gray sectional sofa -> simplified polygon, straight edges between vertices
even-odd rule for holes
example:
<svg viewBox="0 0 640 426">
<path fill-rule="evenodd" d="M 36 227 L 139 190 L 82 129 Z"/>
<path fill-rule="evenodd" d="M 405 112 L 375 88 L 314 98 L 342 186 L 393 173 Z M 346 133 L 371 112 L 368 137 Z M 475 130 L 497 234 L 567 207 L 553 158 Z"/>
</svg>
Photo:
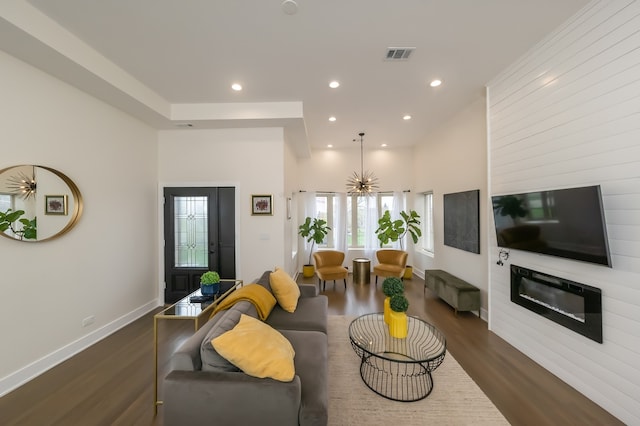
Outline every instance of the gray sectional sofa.
<svg viewBox="0 0 640 426">
<path fill-rule="evenodd" d="M 318 295 L 316 285 L 299 285 L 301 294 L 295 312 L 289 313 L 276 304 L 265 322 L 277 330 L 288 339 L 295 351 L 295 378 L 290 382 L 283 382 L 272 379 L 252 377 L 242 372 L 219 355 L 210 343 L 213 338 L 233 328 L 242 314 L 258 318 L 256 308 L 249 301 L 240 301 L 227 310 L 219 312 L 191 337 L 181 345 L 171 358 L 171 370 L 163 382 L 163 408 L 165 425 L 248 425 L 252 424 L 281 426 L 292 425 L 326 425 L 328 413 L 327 381 L 328 377 L 327 330 L 328 301 L 326 296 Z M 266 271 L 256 282 L 271 291 L 269 283 L 270 271 Z"/>
</svg>

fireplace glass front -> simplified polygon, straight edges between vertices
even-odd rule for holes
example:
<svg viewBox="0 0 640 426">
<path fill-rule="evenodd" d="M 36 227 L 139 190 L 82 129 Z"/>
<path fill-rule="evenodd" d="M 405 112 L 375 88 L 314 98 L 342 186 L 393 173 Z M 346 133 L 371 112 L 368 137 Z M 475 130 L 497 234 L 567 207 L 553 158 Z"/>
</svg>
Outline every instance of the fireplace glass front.
<svg viewBox="0 0 640 426">
<path fill-rule="evenodd" d="M 515 303 L 524 307 L 595 341 L 602 343 L 602 322 L 601 293 L 600 289 L 514 265 L 511 265 L 511 300 Z"/>
</svg>

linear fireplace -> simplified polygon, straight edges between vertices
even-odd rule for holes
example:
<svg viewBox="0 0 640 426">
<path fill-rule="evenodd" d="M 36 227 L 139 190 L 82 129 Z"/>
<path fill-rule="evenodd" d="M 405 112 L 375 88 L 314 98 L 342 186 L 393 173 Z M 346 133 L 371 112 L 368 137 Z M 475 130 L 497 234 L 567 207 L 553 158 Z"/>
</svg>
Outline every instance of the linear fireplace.
<svg viewBox="0 0 640 426">
<path fill-rule="evenodd" d="M 543 316 L 599 343 L 603 343 L 602 330 L 602 306 L 600 289 L 514 265 L 511 265 L 511 301 Z"/>
</svg>

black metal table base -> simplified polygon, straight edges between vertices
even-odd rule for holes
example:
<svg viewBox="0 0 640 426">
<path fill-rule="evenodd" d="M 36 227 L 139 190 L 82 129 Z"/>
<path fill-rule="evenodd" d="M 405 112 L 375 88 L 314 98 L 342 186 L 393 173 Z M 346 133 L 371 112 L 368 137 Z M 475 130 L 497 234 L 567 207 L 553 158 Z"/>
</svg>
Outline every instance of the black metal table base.
<svg viewBox="0 0 640 426">
<path fill-rule="evenodd" d="M 416 317 L 408 317 L 408 329 L 406 338 L 395 338 L 390 335 L 382 314 L 368 314 L 357 318 L 350 324 L 349 331 L 351 345 L 361 361 L 360 374 L 363 381 L 370 389 L 379 395 L 395 401 L 412 402 L 426 398 L 432 391 L 433 387 L 432 371 L 439 367 L 446 355 L 446 338 L 434 326 Z"/>
<path fill-rule="evenodd" d="M 360 368 L 360 374 L 365 384 L 374 392 L 386 398 L 397 401 L 408 402 L 418 401 L 427 397 L 431 392 L 433 388 L 433 382 L 431 374 L 421 363 L 402 363 L 394 362 L 378 357 L 369 355 L 363 356 Z"/>
</svg>

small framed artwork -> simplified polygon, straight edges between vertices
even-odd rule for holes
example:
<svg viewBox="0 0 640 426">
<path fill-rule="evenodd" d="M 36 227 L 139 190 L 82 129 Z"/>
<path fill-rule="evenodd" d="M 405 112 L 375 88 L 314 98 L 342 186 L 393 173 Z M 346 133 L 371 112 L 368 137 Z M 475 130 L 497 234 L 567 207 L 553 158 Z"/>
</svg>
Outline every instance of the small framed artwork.
<svg viewBox="0 0 640 426">
<path fill-rule="evenodd" d="M 45 215 L 68 215 L 67 206 L 67 195 L 45 195 Z"/>
<path fill-rule="evenodd" d="M 252 203 L 252 215 L 273 215 L 272 196 L 270 195 L 251 195 Z"/>
</svg>

